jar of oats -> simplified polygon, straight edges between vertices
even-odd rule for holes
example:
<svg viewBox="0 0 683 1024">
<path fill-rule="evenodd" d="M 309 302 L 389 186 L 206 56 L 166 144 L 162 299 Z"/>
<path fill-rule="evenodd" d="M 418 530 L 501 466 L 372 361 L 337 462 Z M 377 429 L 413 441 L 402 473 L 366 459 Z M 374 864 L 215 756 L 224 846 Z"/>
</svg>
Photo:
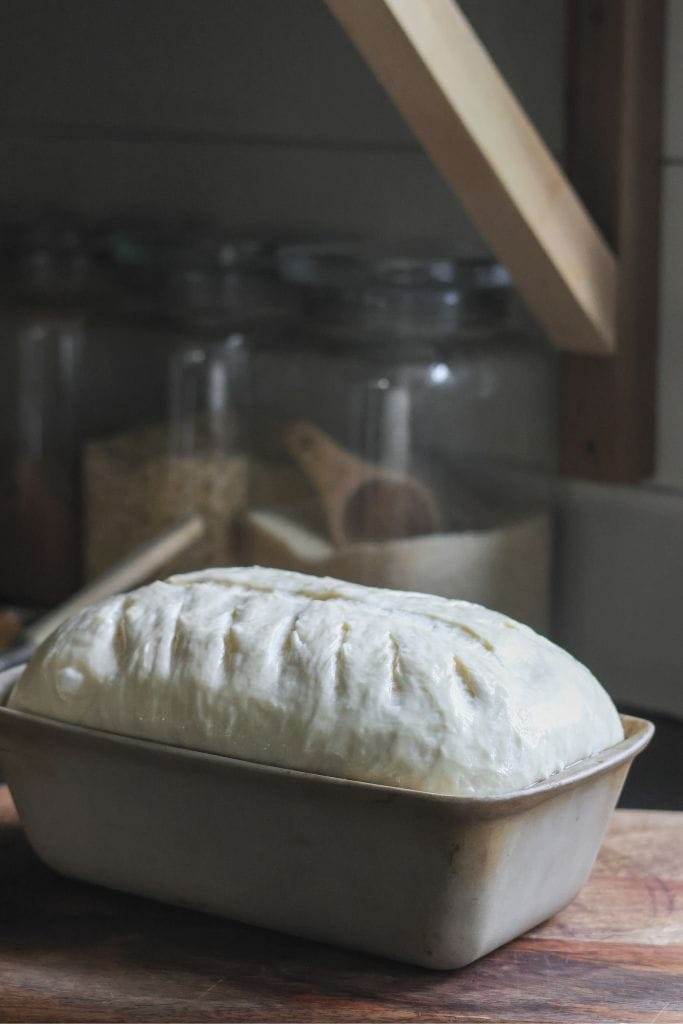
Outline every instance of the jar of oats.
<svg viewBox="0 0 683 1024">
<path fill-rule="evenodd" d="M 144 259 L 148 300 L 142 287 L 136 293 L 139 305 L 138 327 L 143 321 L 156 353 L 160 351 L 153 377 L 163 365 L 163 404 L 157 415 L 120 431 L 110 431 L 87 444 L 84 475 L 86 518 L 85 561 L 89 577 L 103 571 L 135 547 L 188 515 L 199 513 L 204 523 L 204 536 L 158 574 L 234 563 L 240 559 L 239 519 L 247 503 L 248 472 L 247 441 L 243 426 L 248 406 L 250 351 L 266 337 L 273 338 L 292 314 L 292 290 L 276 279 L 269 245 L 257 239 L 234 238 L 212 230 L 182 232 L 156 246 L 153 260 Z M 144 253 L 132 248 L 138 262 Z"/>
</svg>

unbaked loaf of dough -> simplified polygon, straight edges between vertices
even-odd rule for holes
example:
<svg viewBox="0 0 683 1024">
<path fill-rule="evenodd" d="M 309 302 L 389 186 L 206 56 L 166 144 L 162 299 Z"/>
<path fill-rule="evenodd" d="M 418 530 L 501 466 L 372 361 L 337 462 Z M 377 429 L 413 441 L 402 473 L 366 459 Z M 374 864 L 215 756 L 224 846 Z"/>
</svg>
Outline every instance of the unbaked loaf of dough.
<svg viewBox="0 0 683 1024">
<path fill-rule="evenodd" d="M 38 649 L 10 698 L 12 708 L 92 728 L 314 773 L 458 796 L 502 794 L 538 782 L 574 762 L 620 741 L 624 733 L 613 703 L 592 674 L 563 650 L 507 617 L 476 605 L 427 595 L 369 588 L 341 581 L 264 568 L 230 568 L 176 576 L 94 605 L 63 625 Z"/>
</svg>

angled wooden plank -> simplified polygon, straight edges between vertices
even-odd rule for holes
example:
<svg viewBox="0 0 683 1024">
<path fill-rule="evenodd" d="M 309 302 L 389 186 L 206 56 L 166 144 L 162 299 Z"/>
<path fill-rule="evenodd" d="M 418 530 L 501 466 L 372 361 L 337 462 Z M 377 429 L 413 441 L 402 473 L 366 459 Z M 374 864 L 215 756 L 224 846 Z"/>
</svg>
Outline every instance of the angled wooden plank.
<svg viewBox="0 0 683 1024">
<path fill-rule="evenodd" d="M 460 198 L 476 226 L 501 261 L 507 265 L 533 313 L 559 349 L 606 356 L 615 350 L 616 263 L 614 256 L 574 190 L 503 79 L 456 3 L 450 0 L 325 0 L 399 109 L 439 171 Z"/>
<path fill-rule="evenodd" d="M 654 470 L 656 362 L 658 331 L 659 248 L 664 0 L 570 0 L 568 127 L 568 173 L 607 238 L 619 254 L 618 351 L 614 359 L 606 360 L 568 355 L 563 360 L 561 410 L 561 468 L 564 473 L 610 482 L 635 482 L 651 474 Z"/>
</svg>

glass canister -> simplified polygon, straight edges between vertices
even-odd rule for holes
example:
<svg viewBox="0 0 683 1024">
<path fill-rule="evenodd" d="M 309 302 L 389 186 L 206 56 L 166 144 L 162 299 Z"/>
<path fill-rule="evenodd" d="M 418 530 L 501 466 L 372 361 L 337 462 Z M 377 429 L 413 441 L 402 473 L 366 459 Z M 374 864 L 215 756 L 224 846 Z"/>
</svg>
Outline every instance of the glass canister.
<svg viewBox="0 0 683 1024">
<path fill-rule="evenodd" d="M 2 428 L 0 451 L 0 577 L 3 599 L 33 605 L 50 605 L 67 596 L 78 584 L 80 567 L 79 548 L 79 470 L 77 424 L 83 384 L 82 371 L 86 331 L 86 307 L 92 271 L 82 230 L 70 216 L 51 213 L 14 229 L 6 261 L 0 327 L 0 417 Z"/>
<path fill-rule="evenodd" d="M 156 366 L 163 367 L 163 413 L 124 430 L 107 433 L 89 443 L 86 458 L 86 563 L 89 576 L 104 570 L 137 544 L 152 538 L 173 523 L 195 513 L 202 517 L 205 532 L 201 540 L 160 570 L 160 574 L 234 563 L 240 560 L 239 519 L 247 504 L 248 456 L 243 424 L 249 404 L 248 383 L 249 354 L 252 344 L 277 334 L 291 311 L 291 290 L 275 276 L 272 247 L 259 240 L 226 236 L 220 232 L 194 229 L 169 238 L 158 247 L 153 262 L 144 257 L 145 277 L 157 297 L 150 315 L 144 289 L 137 289 L 139 315 L 131 319 L 153 333 L 164 352 Z M 140 264 L 139 246 L 131 250 Z"/>
<path fill-rule="evenodd" d="M 485 603 L 543 630 L 549 618 L 551 524 L 544 484 L 555 465 L 555 364 L 551 352 L 530 328 L 522 328 L 514 314 L 515 301 L 506 270 L 489 259 L 385 251 L 357 245 L 284 248 L 279 255 L 282 277 L 299 289 L 306 313 L 283 341 L 260 347 L 254 359 L 250 437 L 253 445 L 251 500 L 244 524 L 249 561 L 346 578 L 372 585 L 431 592 Z"/>
</svg>

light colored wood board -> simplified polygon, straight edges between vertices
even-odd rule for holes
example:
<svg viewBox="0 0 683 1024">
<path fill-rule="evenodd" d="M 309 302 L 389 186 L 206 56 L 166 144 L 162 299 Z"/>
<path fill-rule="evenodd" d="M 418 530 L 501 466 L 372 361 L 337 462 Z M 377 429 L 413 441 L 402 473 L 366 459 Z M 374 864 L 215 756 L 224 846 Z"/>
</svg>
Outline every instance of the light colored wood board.
<svg viewBox="0 0 683 1024">
<path fill-rule="evenodd" d="M 683 377 L 683 289 L 681 285 L 681 258 L 683 254 L 683 166 L 668 166 L 663 171 L 661 272 L 660 287 L 660 325 L 657 380 L 657 416 L 656 483 L 683 490 L 683 402 L 681 396 Z"/>
<path fill-rule="evenodd" d="M 154 142 L 115 142 L 84 140 L 5 140 L 0 143 L 0 197 L 5 210 L 30 211 L 39 203 L 59 203 L 93 217 L 124 211 L 147 212 L 165 218 L 177 212 L 200 216 L 208 215 L 234 227 L 257 227 L 276 233 L 330 232 L 345 235 L 374 235 L 447 239 L 484 249 L 466 215 L 422 153 L 320 151 L 301 147 L 283 150 L 276 147 L 190 145 Z"/>
<path fill-rule="evenodd" d="M 676 811 L 619 810 L 612 819 L 606 841 L 602 849 L 594 870 L 595 877 L 650 877 L 654 875 L 677 882 L 683 882 L 683 817 Z M 670 908 L 678 917 L 683 907 Z"/>
<path fill-rule="evenodd" d="M 457 5 L 448 0 L 424 0 L 420 5 L 407 0 L 326 0 L 406 119 L 437 168 L 465 206 L 481 234 L 512 273 L 529 306 L 556 345 L 562 349 L 606 355 L 615 347 L 616 263 L 613 254 Z"/>
<path fill-rule="evenodd" d="M 347 38 L 319 0 L 204 0 L 195 6 L 183 0 L 125 0 L 95 4 L 86 0 L 3 0 L 0 39 L 0 118 L 5 136 L 9 130 L 31 132 L 68 128 L 89 132 L 186 132 L 201 138 L 202 133 L 252 138 L 307 139 L 331 144 L 417 147 L 412 135 Z M 468 0 L 464 6 L 552 149 L 563 150 L 563 0 L 492 0 Z"/>
<path fill-rule="evenodd" d="M 59 625 L 94 603 L 141 585 L 151 580 L 158 579 L 164 566 L 197 544 L 206 532 L 206 524 L 200 515 L 193 514 L 161 532 L 156 537 L 133 549 L 131 544 L 125 557 L 62 604 L 30 623 L 25 631 L 26 637 L 35 647 L 50 636 Z"/>
<path fill-rule="evenodd" d="M 622 945 L 683 946 L 683 815 L 678 812 L 652 812 L 625 810 L 616 815 L 591 877 L 578 896 L 564 911 L 530 933 L 529 937 L 545 941 L 575 936 L 583 942 L 616 942 Z M 656 836 L 657 848 L 652 847 Z"/>
</svg>

